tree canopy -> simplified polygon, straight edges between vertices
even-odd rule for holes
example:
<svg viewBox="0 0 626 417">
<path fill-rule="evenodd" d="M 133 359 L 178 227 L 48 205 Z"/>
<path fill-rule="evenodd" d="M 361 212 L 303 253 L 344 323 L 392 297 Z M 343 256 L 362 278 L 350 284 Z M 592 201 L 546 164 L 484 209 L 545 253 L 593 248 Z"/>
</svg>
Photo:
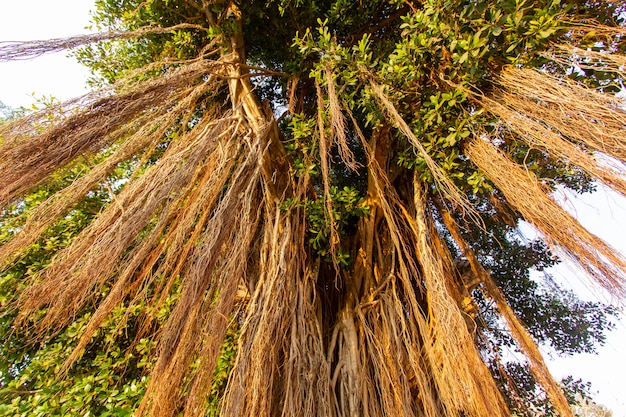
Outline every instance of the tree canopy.
<svg viewBox="0 0 626 417">
<path fill-rule="evenodd" d="M 537 345 L 544 343 L 562 355 L 594 351 L 612 325 L 615 308 L 596 302 L 583 302 L 551 280 L 530 277 L 566 258 L 581 268 L 592 282 L 620 300 L 626 295 L 626 258 L 579 224 L 551 196 L 558 188 L 591 193 L 599 182 L 626 196 L 626 107 L 620 97 L 626 69 L 626 6 L 614 1 L 322 0 L 97 0 L 94 23 L 102 32 L 65 39 L 0 44 L 0 60 L 22 59 L 68 48 L 93 71 L 93 93 L 0 123 L 0 333 L 4 335 L 0 350 L 0 411 L 7 415 L 444 416 L 574 415 L 570 404 L 587 400 L 588 386 L 571 378 L 560 384 L 551 377 Z M 541 238 L 530 242 L 517 232 L 522 221 L 532 225 Z M 510 350 L 523 355 L 524 362 L 511 361 Z"/>
</svg>

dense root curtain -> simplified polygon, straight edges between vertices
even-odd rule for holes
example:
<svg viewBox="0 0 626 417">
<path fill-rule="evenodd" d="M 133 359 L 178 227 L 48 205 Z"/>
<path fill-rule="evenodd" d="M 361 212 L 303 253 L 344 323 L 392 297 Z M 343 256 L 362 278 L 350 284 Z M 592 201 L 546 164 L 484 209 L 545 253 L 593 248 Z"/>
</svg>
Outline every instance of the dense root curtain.
<svg viewBox="0 0 626 417">
<path fill-rule="evenodd" d="M 589 232 L 553 200 L 548 187 L 523 165 L 516 164 L 495 144 L 506 143 L 512 139 L 522 140 L 531 148 L 542 150 L 555 159 L 570 163 L 617 192 L 626 195 L 626 172 L 623 165 L 626 140 L 624 133 L 626 114 L 623 101 L 616 95 L 587 88 L 569 79 L 528 69 L 509 69 L 504 71 L 492 94 L 477 98 L 477 102 L 499 118 L 501 125 L 475 132 L 478 137 L 467 146 L 469 158 L 483 171 L 505 196 L 509 204 L 544 235 L 545 240 L 559 252 L 566 254 L 611 294 L 621 299 L 625 293 L 626 261 L 620 253 Z M 612 62 L 624 58 L 618 55 L 608 62 L 608 71 L 617 71 Z"/>
<path fill-rule="evenodd" d="M 136 306 L 145 302 L 158 311 L 171 297 L 176 300 L 163 326 L 146 313 L 137 335 L 159 338 L 148 387 L 136 415 L 205 415 L 213 376 L 228 327 L 240 327 L 237 353 L 221 405 L 222 416 L 508 416 L 510 412 L 478 346 L 469 306 L 473 290 L 460 283 L 451 251 L 458 249 L 469 262 L 483 295 L 495 302 L 498 312 L 529 362 L 533 374 L 563 417 L 572 415 L 562 392 L 548 372 L 537 347 L 461 234 L 450 211 L 475 219 L 477 208 L 427 150 L 375 76 L 361 68 L 361 81 L 370 89 L 382 119 L 366 134 L 339 95 L 330 64 L 324 67 L 325 85 L 315 81 L 315 124 L 322 182 L 315 187 L 308 177 L 294 174 L 278 126 L 269 106 L 259 103 L 249 78 L 238 11 L 232 3 L 233 33 L 218 58 L 193 60 L 164 71 L 160 77 L 57 107 L 55 123 L 47 122 L 46 112 L 0 126 L 0 207 L 8 207 L 64 168 L 82 159 L 99 158 L 90 170 L 26 215 L 18 231 L 0 247 L 0 265 L 6 267 L 125 161 L 134 161 L 134 169 L 121 190 L 87 227 L 43 269 L 37 273 L 15 303 L 22 325 L 39 316 L 33 325 L 41 341 L 59 332 L 85 309 L 94 308 L 82 336 L 60 371 L 68 374 L 112 311 L 121 305 Z M 497 117 L 511 135 L 558 158 L 564 158 L 620 192 L 626 193 L 623 171 L 600 163 L 595 152 L 623 161 L 625 115 L 620 103 L 614 98 L 534 70 L 506 70 L 488 95 L 474 94 L 474 101 Z M 540 179 L 510 159 L 496 144 L 504 141 L 493 124 L 464 145 L 465 157 L 482 171 L 504 196 L 507 203 L 542 233 L 546 241 L 575 260 L 597 282 L 617 296 L 625 296 L 626 261 L 557 205 Z M 368 214 L 359 220 L 350 250 L 354 262 L 348 269 L 337 264 L 337 251 L 342 241 L 335 224 L 331 187 L 333 151 L 349 170 L 359 168 L 348 142 L 357 139 L 365 156 Z M 309 249 L 306 206 L 283 202 L 303 201 L 313 195 L 321 196 L 330 230 L 330 259 Z M 400 180 L 389 173 L 394 141 L 401 136 L 424 161 L 433 183 L 407 170 Z M 13 58 L 102 39 L 95 35 L 68 41 L 0 49 L 0 57 Z M 108 36 L 122 39 L 171 29 L 165 28 Z"/>
</svg>

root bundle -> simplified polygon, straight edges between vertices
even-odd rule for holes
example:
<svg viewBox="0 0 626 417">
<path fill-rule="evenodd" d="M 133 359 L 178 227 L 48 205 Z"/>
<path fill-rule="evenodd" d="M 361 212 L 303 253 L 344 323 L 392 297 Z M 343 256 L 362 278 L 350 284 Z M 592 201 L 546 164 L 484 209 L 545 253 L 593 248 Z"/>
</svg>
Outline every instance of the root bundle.
<svg viewBox="0 0 626 417">
<path fill-rule="evenodd" d="M 133 329 L 135 338 L 149 337 L 159 340 L 146 391 L 135 413 L 139 416 L 205 415 L 221 346 L 231 325 L 239 330 L 237 352 L 220 407 L 222 416 L 379 416 L 478 417 L 511 415 L 476 341 L 474 288 L 490 301 L 529 362 L 534 377 L 563 416 L 572 416 L 562 391 L 550 375 L 536 345 L 460 232 L 453 212 L 477 220 L 477 209 L 455 181 L 469 172 L 454 177 L 436 163 L 373 73 L 360 67 L 363 88 L 387 120 L 379 121 L 368 139 L 343 98 L 330 64 L 321 67 L 322 80 L 310 80 L 317 97 L 309 103 L 317 123 L 310 143 L 319 159 L 319 175 L 295 173 L 271 109 L 257 102 L 244 57 L 243 33 L 234 3 L 228 3 L 233 35 L 213 61 L 207 47 L 197 59 L 175 63 L 166 72 L 162 62 L 137 71 L 116 86 L 0 126 L 0 209 L 18 205 L 24 196 L 73 164 L 91 159 L 90 170 L 20 217 L 13 235 L 0 248 L 0 268 L 6 268 L 94 190 L 107 182 L 117 166 L 133 161 L 123 185 L 86 227 L 40 271 L 32 275 L 23 292 L 16 297 L 17 324 L 29 324 L 36 341 L 47 342 L 88 310 L 91 314 L 81 336 L 61 368 L 60 377 L 71 372 L 114 309 L 148 305 Z M 619 97 L 586 88 L 569 79 L 526 69 L 505 69 L 487 96 L 468 92 L 468 97 L 499 119 L 460 148 L 457 165 L 484 173 L 498 190 L 484 200 L 501 192 L 509 206 L 535 227 L 552 247 L 566 254 L 603 287 L 618 297 L 626 296 L 626 259 L 585 229 L 550 197 L 548 188 L 533 173 L 511 160 L 495 143 L 518 141 L 555 159 L 572 164 L 626 196 L 623 166 L 605 164 L 606 157 L 626 161 L 626 113 Z M 367 168 L 367 215 L 355 220 L 350 237 L 341 237 L 331 193 L 335 171 L 333 151 L 348 169 Z M 0 45 L 0 60 L 24 58 L 98 41 L 121 39 L 202 27 L 184 24 L 167 28 L 146 28 L 132 32 L 87 35 L 63 40 Z M 390 173 L 387 166 L 395 161 L 394 133 L 404 135 L 434 177 L 431 185 L 422 181 L 419 172 Z M 599 65 L 623 78 L 624 57 L 555 46 L 550 58 L 564 66 L 574 53 L 580 55 L 579 67 Z M 330 247 L 328 259 L 309 245 L 311 224 L 307 205 L 283 203 L 303 200 L 322 197 Z M 470 287 L 459 274 L 452 254 L 458 250 L 468 261 L 478 282 Z M 348 250 L 353 264 L 342 268 L 337 261 L 339 250 Z M 154 313 L 175 299 L 168 316 L 161 323 Z M 147 75 L 157 67 L 163 74 L 148 81 L 137 81 L 137 74 Z M 358 154 L 352 136 L 361 141 Z"/>
<path fill-rule="evenodd" d="M 547 241 L 569 257 L 599 283 L 605 289 L 616 296 L 623 297 L 625 289 L 622 277 L 626 276 L 626 260 L 616 251 L 599 238 L 589 232 L 575 219 L 551 199 L 545 186 L 537 179 L 535 175 L 512 161 L 487 140 L 475 139 L 468 148 L 470 158 L 504 194 L 509 204 L 521 213 L 525 219 L 536 227 Z"/>
</svg>

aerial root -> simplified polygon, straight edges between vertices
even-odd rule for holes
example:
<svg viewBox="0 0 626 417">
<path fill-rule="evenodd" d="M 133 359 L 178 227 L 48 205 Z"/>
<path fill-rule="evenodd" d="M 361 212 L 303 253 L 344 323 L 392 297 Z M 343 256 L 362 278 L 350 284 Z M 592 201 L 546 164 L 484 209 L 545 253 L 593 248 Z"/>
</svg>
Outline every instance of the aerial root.
<svg viewBox="0 0 626 417">
<path fill-rule="evenodd" d="M 537 345 L 505 299 L 504 295 L 493 279 L 490 272 L 482 267 L 474 252 L 462 236 L 458 225 L 450 213 L 445 210 L 440 210 L 444 224 L 468 261 L 474 274 L 482 284 L 481 288 L 496 304 L 499 313 L 507 325 L 512 336 L 529 362 L 530 369 L 533 375 L 552 401 L 559 414 L 564 417 L 573 417 L 572 411 L 559 385 L 552 376 Z"/>
<path fill-rule="evenodd" d="M 587 231 L 582 225 L 555 202 L 549 195 L 547 189 L 534 174 L 513 162 L 496 147 L 487 140 L 489 134 L 485 133 L 470 143 L 467 150 L 471 161 L 501 190 L 510 205 L 521 213 L 523 217 L 542 233 L 548 244 L 563 252 L 591 276 L 595 281 L 612 294 L 620 298 L 625 296 L 626 286 L 622 277 L 626 277 L 626 260 L 618 252 L 596 236 Z"/>
<path fill-rule="evenodd" d="M 150 156 L 154 148 L 164 140 L 164 135 L 177 119 L 183 116 L 190 108 L 194 108 L 197 100 L 211 88 L 211 84 L 207 83 L 190 88 L 183 96 L 182 100 L 169 112 L 157 117 L 151 114 L 141 116 L 141 127 L 134 132 L 127 132 L 122 128 L 120 135 L 131 135 L 115 148 L 114 152 L 103 161 L 92 168 L 89 172 L 43 202 L 32 211 L 25 213 L 26 219 L 19 231 L 0 247 L 0 265 L 7 265 L 14 261 L 19 254 L 20 249 L 29 246 L 41 237 L 42 233 L 61 217 L 66 214 L 95 187 L 104 181 L 119 164 L 132 158 L 143 151 L 145 158 Z M 143 164 L 139 163 L 138 167 L 142 168 Z"/>
<path fill-rule="evenodd" d="M 32 114 L 0 127 L 0 136 L 4 139 L 0 146 L 0 207 L 3 207 L 25 192 L 40 184 L 54 172 L 79 158 L 84 158 L 97 153 L 116 142 L 128 132 L 126 125 L 135 121 L 142 121 L 142 116 L 163 114 L 172 107 L 188 93 L 188 88 L 198 82 L 214 66 L 195 63 L 178 69 L 156 80 L 138 83 L 125 92 L 103 96 L 96 94 L 85 96 L 80 102 L 82 110 L 78 110 L 74 102 L 53 108 L 52 123 L 50 112 L 44 111 Z"/>
<path fill-rule="evenodd" d="M 626 125 L 626 113 L 622 99 L 614 95 L 593 90 L 580 85 L 564 77 L 558 77 L 528 69 L 510 69 L 502 73 L 499 83 L 504 91 L 499 100 L 502 104 L 518 110 L 530 118 L 541 121 L 544 125 L 570 139 L 583 144 L 593 150 L 605 154 L 622 161 L 626 161 L 626 137 L 623 130 Z"/>
<path fill-rule="evenodd" d="M 91 224 L 78 235 L 68 247 L 59 252 L 50 265 L 33 278 L 33 282 L 22 294 L 18 303 L 24 317 L 45 306 L 48 312 L 38 325 L 43 331 L 50 327 L 61 328 L 94 294 L 96 290 L 123 266 L 119 261 L 126 249 L 149 224 L 154 215 L 178 207 L 186 191 L 194 186 L 194 179 L 199 175 L 206 157 L 216 145 L 219 136 L 233 129 L 233 121 L 228 117 L 218 121 L 206 121 L 198 125 L 179 140 L 172 143 L 156 166 L 152 166 L 148 172 L 126 185 L 115 199 Z"/>
</svg>

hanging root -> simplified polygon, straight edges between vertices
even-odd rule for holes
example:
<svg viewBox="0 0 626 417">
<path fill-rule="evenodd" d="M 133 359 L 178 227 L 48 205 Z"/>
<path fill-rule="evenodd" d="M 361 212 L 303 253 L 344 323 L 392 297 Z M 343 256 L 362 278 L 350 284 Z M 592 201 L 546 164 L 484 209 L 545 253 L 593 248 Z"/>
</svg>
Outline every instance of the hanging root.
<svg viewBox="0 0 626 417">
<path fill-rule="evenodd" d="M 122 262 L 119 275 L 105 299 L 101 301 L 86 327 L 71 355 L 67 358 L 64 365 L 65 370 L 79 358 L 93 335 L 113 309 L 128 296 L 131 300 L 130 304 L 137 303 L 145 298 L 144 292 L 150 290 L 154 292 L 152 299 L 155 303 L 152 308 L 158 310 L 162 303 L 157 300 L 170 295 L 171 286 L 158 285 L 156 281 L 157 277 L 169 276 L 178 277 L 183 268 L 187 266 L 187 260 L 192 258 L 191 248 L 195 248 L 201 232 L 205 230 L 209 215 L 213 210 L 230 176 L 231 169 L 237 161 L 236 154 L 238 147 L 231 145 L 221 146 L 212 152 L 202 170 L 202 177 L 195 181 L 196 187 L 187 189 L 176 204 L 171 204 L 167 211 L 162 212 L 160 220 L 147 237 L 127 256 L 128 262 Z"/>
<path fill-rule="evenodd" d="M 486 366 L 482 360 L 455 300 L 451 295 L 447 276 L 443 273 L 444 259 L 440 258 L 429 235 L 429 213 L 425 210 L 426 200 L 420 183 L 416 178 L 413 205 L 408 207 L 398 195 L 378 161 L 378 151 L 370 148 L 369 143 L 363 142 L 368 157 L 369 177 L 368 197 L 380 215 L 380 221 L 373 235 L 374 239 L 371 255 L 374 282 L 364 286 L 365 292 L 357 307 L 354 318 L 357 334 L 359 357 L 352 359 L 364 369 L 351 372 L 349 367 L 338 377 L 346 384 L 344 405 L 339 407 L 342 415 L 351 415 L 350 388 L 364 392 L 355 406 L 364 408 L 363 415 L 456 416 L 462 411 L 470 416 L 507 416 L 508 410 Z M 383 137 L 377 139 L 382 147 L 386 145 Z M 359 378 L 351 384 L 350 378 Z"/>
<path fill-rule="evenodd" d="M 7 265 L 14 261 L 20 249 L 30 246 L 41 236 L 44 231 L 85 197 L 88 192 L 104 181 L 107 177 L 121 162 L 126 161 L 143 152 L 145 157 L 149 157 L 155 147 L 162 141 L 167 130 L 172 128 L 178 118 L 182 117 L 195 107 L 198 99 L 215 87 L 212 83 L 204 83 L 198 86 L 191 87 L 185 92 L 181 94 L 182 99 L 168 112 L 162 115 L 156 116 L 151 113 L 140 117 L 139 124 L 143 126 L 135 132 L 126 132 L 122 128 L 115 136 L 121 136 L 130 135 L 115 150 L 112 154 L 82 177 L 74 181 L 64 189 L 55 194 L 42 203 L 31 213 L 27 213 L 28 217 L 16 235 L 0 247 L 0 265 Z"/>
<path fill-rule="evenodd" d="M 245 281 L 250 249 L 257 232 L 257 226 L 263 206 L 260 191 L 260 161 L 262 153 L 262 138 L 253 138 L 252 147 L 237 148 L 245 151 L 233 175 L 225 195 L 221 199 L 206 227 L 200 241 L 188 261 L 183 276 L 182 293 L 165 326 L 157 362 L 143 400 L 137 412 L 138 415 L 172 416 L 177 410 L 177 400 L 182 397 L 186 388 L 190 390 L 184 405 L 186 414 L 199 415 L 204 413 L 206 406 L 205 396 L 212 379 L 212 371 L 215 367 L 229 319 L 234 309 L 238 286 Z M 187 388 L 184 379 L 189 373 L 189 367 L 194 359 L 199 360 L 199 367 L 190 375 L 192 383 Z M 207 334 L 206 339 L 200 338 L 200 334 Z M 237 143 L 244 145 L 241 136 Z"/>
<path fill-rule="evenodd" d="M 515 109 L 533 119 L 537 120 L 571 140 L 581 143 L 593 150 L 600 152 L 622 161 L 626 160 L 626 137 L 624 133 L 626 126 L 626 113 L 623 102 L 619 97 L 585 88 L 566 78 L 561 78 L 526 69 L 510 69 L 503 72 L 499 82 L 504 90 L 497 100 L 504 105 Z"/>
<path fill-rule="evenodd" d="M 548 368 L 536 343 L 511 308 L 489 272 L 483 268 L 469 245 L 463 238 L 456 222 L 448 211 L 440 208 L 440 212 L 444 223 L 457 244 L 468 261 L 474 274 L 480 281 L 485 294 L 494 301 L 501 316 L 507 325 L 512 336 L 528 360 L 532 374 L 551 400 L 557 411 L 563 417 L 573 417 L 571 409 L 559 385 L 551 375 Z"/>
<path fill-rule="evenodd" d="M 434 377 L 440 387 L 440 393 L 450 404 L 467 411 L 471 416 L 507 415 L 508 410 L 487 367 L 484 363 L 470 333 L 467 328 L 457 303 L 451 295 L 448 283 L 444 274 L 443 259 L 437 255 L 432 238 L 429 238 L 428 215 L 426 211 L 426 202 L 421 183 L 416 173 L 414 181 L 415 220 L 413 226 L 417 241 L 416 251 L 423 271 L 423 278 L 427 291 L 429 323 L 432 340 L 432 352 L 427 352 L 433 362 L 433 368 L 438 369 Z"/>
<path fill-rule="evenodd" d="M 241 333 L 238 355 L 229 381 L 221 415 L 230 417 L 245 415 L 280 415 L 289 416 L 312 415 L 332 415 L 329 367 L 325 360 L 321 329 L 317 320 L 315 303 L 316 299 L 314 282 L 317 278 L 315 264 L 304 261 L 300 248 L 304 239 L 301 214 L 287 215 L 275 207 L 273 213 L 270 205 L 266 210 L 266 218 L 260 248 L 258 279 L 247 307 Z"/>
<path fill-rule="evenodd" d="M 599 238 L 589 232 L 575 219 L 550 198 L 545 187 L 533 174 L 512 161 L 486 139 L 478 138 L 470 143 L 467 150 L 471 161 L 486 174 L 489 179 L 502 191 L 510 205 L 520 212 L 524 218 L 543 234 L 547 242 L 564 252 L 604 288 L 612 294 L 620 298 L 625 296 L 626 287 L 623 278 L 626 274 L 626 260 L 616 251 Z"/>
<path fill-rule="evenodd" d="M 325 217 L 326 221 L 329 225 L 330 231 L 330 235 L 329 240 L 330 246 L 329 250 L 335 264 L 338 268 L 338 263 L 336 257 L 337 245 L 340 239 L 335 218 L 333 214 L 333 202 L 330 190 L 330 147 L 332 144 L 332 138 L 329 138 L 326 133 L 324 117 L 324 102 L 321 87 L 316 81 L 317 103 L 317 124 L 319 136 L 319 145 L 320 163 L 324 195 L 325 211 Z"/>
<path fill-rule="evenodd" d="M 66 38 L 45 40 L 0 42 L 0 62 L 31 59 L 49 53 L 58 52 L 73 49 L 96 42 L 138 38 L 144 36 L 154 34 L 162 34 L 187 29 L 192 29 L 204 31 L 208 29 L 200 25 L 186 23 L 182 23 L 171 27 L 144 27 L 135 31 L 121 31 L 105 32 L 75 36 Z"/>
<path fill-rule="evenodd" d="M 626 79 L 626 56 L 619 54 L 582 49 L 568 44 L 553 45 L 550 50 L 541 55 L 567 68 L 574 66 L 584 70 L 590 70 L 614 73 L 623 79 L 622 80 Z"/>
<path fill-rule="evenodd" d="M 626 27 L 617 25 L 613 26 L 606 25 L 592 18 L 586 18 L 582 19 L 579 17 L 574 19 L 564 19 L 563 23 L 567 25 L 568 32 L 568 36 L 577 41 L 586 40 L 584 39 L 590 37 L 599 41 L 604 41 L 607 45 L 611 45 L 615 40 L 619 41 L 622 36 L 626 35 Z M 602 0 L 609 5 L 620 5 L 622 4 L 621 0 Z"/>
<path fill-rule="evenodd" d="M 71 245 L 57 254 L 50 265 L 34 278 L 34 283 L 21 294 L 19 303 L 22 314 L 26 316 L 45 306 L 47 310 L 46 315 L 37 325 L 44 331 L 53 327 L 58 329 L 67 324 L 103 283 L 117 272 L 120 267 L 119 260 L 124 252 L 146 227 L 154 216 L 179 206 L 182 197 L 188 189 L 192 188 L 196 179 L 202 170 L 206 155 L 210 155 L 220 137 L 232 134 L 234 119 L 228 117 L 216 121 L 204 121 L 171 145 L 158 163 L 142 176 L 126 185 L 112 203 L 84 230 L 74 240 Z"/>
<path fill-rule="evenodd" d="M 372 76 L 368 81 L 372 91 L 390 117 L 393 125 L 401 131 L 424 160 L 432 175 L 439 191 L 443 197 L 455 206 L 459 208 L 473 217 L 477 217 L 474 209 L 466 198 L 455 185 L 452 181 L 430 156 L 420 141 L 415 135 L 389 98 L 384 92 L 382 87 L 376 83 Z"/>
<path fill-rule="evenodd" d="M 538 148 L 548 153 L 555 159 L 566 161 L 577 166 L 590 176 L 600 181 L 614 190 L 626 196 L 626 173 L 622 166 L 606 164 L 606 158 L 602 161 L 602 155 L 591 152 L 567 139 L 559 133 L 559 126 L 546 125 L 543 123 L 550 123 L 549 119 L 538 119 L 539 114 L 528 114 L 532 111 L 536 113 L 543 111 L 536 108 L 546 104 L 546 102 L 535 103 L 532 109 L 528 104 L 528 98 L 519 94 L 513 94 L 505 90 L 497 90 L 492 94 L 492 98 L 482 96 L 478 100 L 483 108 L 495 115 L 513 132 L 517 134 L 516 138 L 523 140 L 532 148 Z"/>
<path fill-rule="evenodd" d="M 349 146 L 346 134 L 346 123 L 341 104 L 336 91 L 336 86 L 333 77 L 333 71 L 329 64 L 324 67 L 324 72 L 326 79 L 328 99 L 329 103 L 328 110 L 331 121 L 331 141 L 336 143 L 338 148 L 339 154 L 342 160 L 349 169 L 356 170 L 359 166 L 355 159 L 354 155 Z"/>
<path fill-rule="evenodd" d="M 48 116 L 47 112 L 38 113 L 0 127 L 0 136 L 5 140 L 0 146 L 0 207 L 4 206 L 26 191 L 41 183 L 57 169 L 63 167 L 79 157 L 87 157 L 102 150 L 119 138 L 120 134 L 126 132 L 124 126 L 142 115 L 164 113 L 169 106 L 174 106 L 189 86 L 200 79 L 214 64 L 196 63 L 173 71 L 167 76 L 138 84 L 129 91 L 104 97 L 94 95 L 85 97 L 81 105 L 85 110 L 77 110 L 74 103 L 69 107 L 57 109 L 67 113 L 63 116 L 56 113 L 56 123 L 46 126 L 41 124 Z"/>
</svg>

